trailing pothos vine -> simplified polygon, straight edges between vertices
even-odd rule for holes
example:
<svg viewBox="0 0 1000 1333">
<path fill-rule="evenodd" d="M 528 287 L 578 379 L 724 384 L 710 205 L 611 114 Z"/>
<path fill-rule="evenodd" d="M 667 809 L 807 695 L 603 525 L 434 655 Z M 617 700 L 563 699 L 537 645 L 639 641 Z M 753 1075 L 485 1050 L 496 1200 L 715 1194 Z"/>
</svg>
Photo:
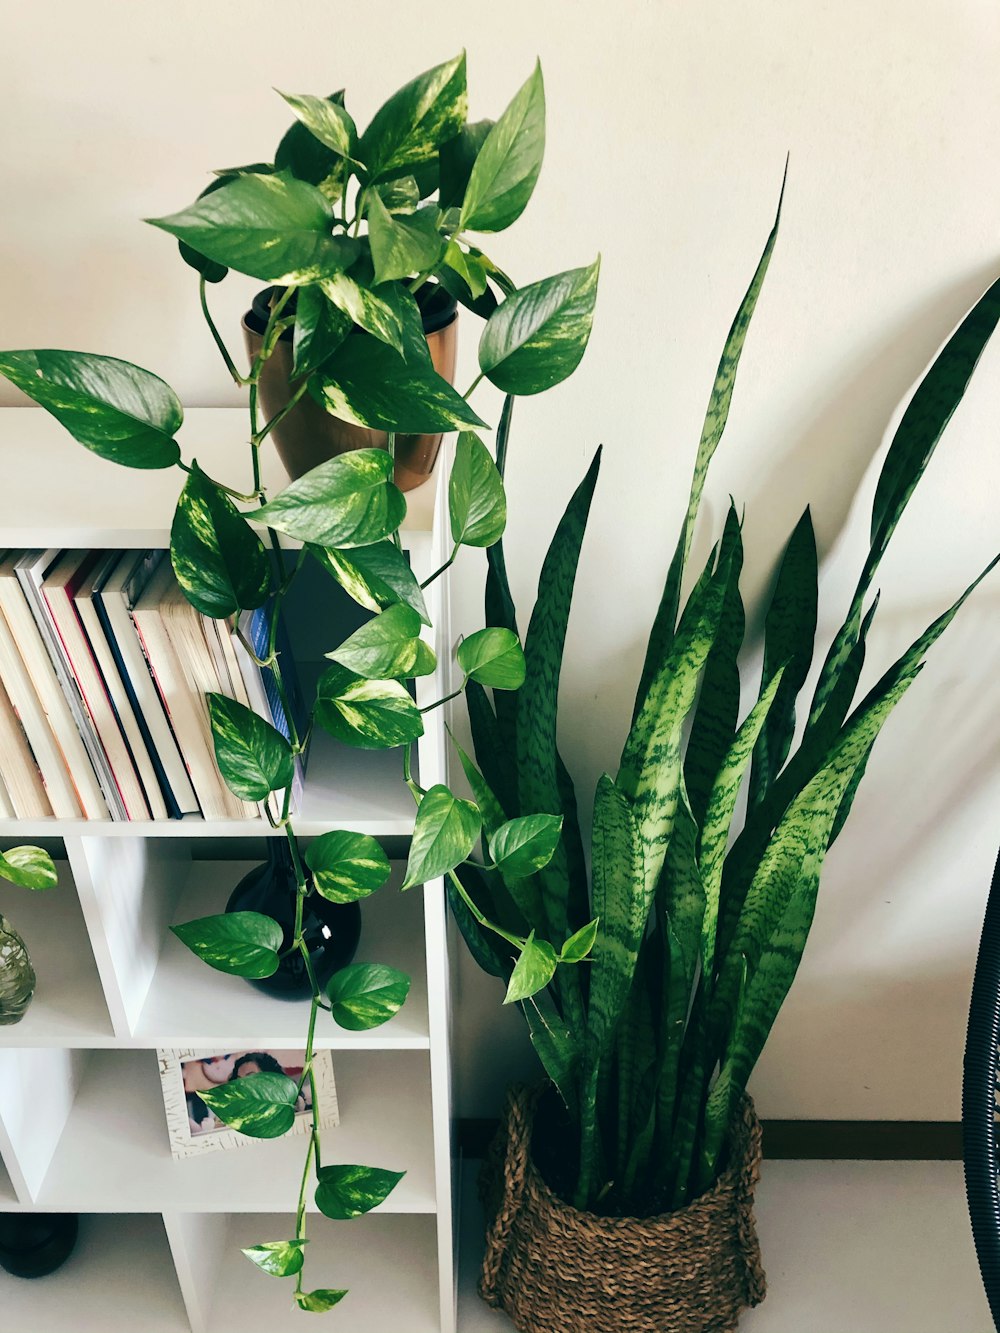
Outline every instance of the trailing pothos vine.
<svg viewBox="0 0 1000 1333">
<path fill-rule="evenodd" d="M 542 813 L 507 820 L 438 784 L 425 791 L 414 776 L 411 751 L 425 728 L 410 682 L 436 670 L 424 592 L 465 546 L 492 547 L 505 531 L 506 503 L 501 473 L 513 395 L 539 393 L 573 373 L 590 337 L 599 263 L 518 287 L 472 238 L 501 231 L 518 219 L 535 189 L 544 151 L 544 91 L 538 67 L 496 122 L 468 120 L 464 53 L 399 88 L 360 135 L 340 93 L 324 97 L 283 95 L 297 117 L 270 161 L 221 171 L 188 209 L 152 222 L 178 239 L 183 259 L 198 271 L 200 307 L 231 378 L 248 391 L 250 487 L 209 476 L 176 440 L 184 415 L 177 395 L 161 378 L 129 362 L 87 353 L 39 350 L 0 353 L 0 372 L 59 420 L 78 441 L 106 459 L 134 468 L 179 468 L 185 475 L 171 530 L 170 557 L 179 585 L 195 609 L 215 619 L 267 607 L 267 652 L 243 645 L 273 677 L 289 728 L 287 736 L 235 699 L 210 693 L 207 702 L 219 772 L 236 798 L 262 803 L 276 835 L 287 839 L 297 886 L 292 940 L 271 917 L 251 911 L 208 916 L 173 928 L 185 945 L 216 970 L 253 979 L 272 975 L 289 952 L 299 953 L 312 991 L 302 1076 L 257 1073 L 199 1095 L 226 1125 L 256 1138 L 287 1133 L 306 1082 L 311 1086 L 312 1118 L 292 1236 L 243 1251 L 265 1273 L 294 1279 L 294 1301 L 307 1312 L 331 1309 L 346 1292 L 302 1284 L 309 1190 L 322 1214 L 337 1220 L 358 1217 L 384 1202 L 403 1176 L 395 1170 L 324 1160 L 313 1064 L 320 1012 L 350 1031 L 372 1029 L 394 1017 L 406 1000 L 411 980 L 394 968 L 368 961 L 343 967 L 321 990 L 302 930 L 306 902 L 314 893 L 339 904 L 364 899 L 384 885 L 390 872 L 385 851 L 374 838 L 338 828 L 300 846 L 291 805 L 292 774 L 309 741 L 298 731 L 282 673 L 278 629 L 283 601 L 305 561 L 315 561 L 373 617 L 328 653 L 308 722 L 359 749 L 402 747 L 402 774 L 417 806 L 403 890 L 446 875 L 452 902 L 501 940 L 514 961 L 507 999 L 525 999 L 544 986 L 560 963 L 579 963 L 594 943 L 596 922 L 556 942 L 521 933 L 483 914 L 456 873 L 489 827 L 488 858 L 479 868 L 516 884 L 547 864 L 559 844 L 562 816 Z M 459 430 L 448 486 L 453 549 L 446 563 L 419 584 L 398 537 L 407 505 L 392 476 L 395 435 Z M 271 497 L 262 483 L 261 450 L 282 418 L 306 393 L 339 418 L 388 433 L 388 449 L 358 449 L 323 463 Z M 416 298 L 427 282 L 437 282 L 485 322 L 478 348 L 479 374 L 462 395 L 431 364 Z M 275 285 L 260 349 L 246 375 L 240 372 L 212 318 L 207 291 L 232 270 Z M 525 678 L 525 659 L 515 630 L 490 626 L 464 638 L 456 653 L 463 684 L 515 691 Z M 293 340 L 292 395 L 284 408 L 262 421 L 258 396 L 262 370 L 283 336 Z M 484 377 L 507 395 L 493 457 L 475 429 L 487 427 L 468 399 Z M 281 538 L 302 546 L 294 559 L 282 549 Z"/>
</svg>

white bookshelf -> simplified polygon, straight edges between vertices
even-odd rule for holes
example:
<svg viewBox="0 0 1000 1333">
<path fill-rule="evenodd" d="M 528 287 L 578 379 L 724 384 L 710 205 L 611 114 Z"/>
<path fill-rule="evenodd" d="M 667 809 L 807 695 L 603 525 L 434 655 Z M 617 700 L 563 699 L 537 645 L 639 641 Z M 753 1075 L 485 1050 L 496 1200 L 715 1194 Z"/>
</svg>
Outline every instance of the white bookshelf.
<svg viewBox="0 0 1000 1333">
<path fill-rule="evenodd" d="M 277 999 L 200 964 L 169 931 L 170 924 L 219 911 L 273 832 L 265 821 L 124 822 L 46 819 L 0 822 L 0 847 L 42 839 L 60 859 L 60 887 L 37 896 L 0 882 L 0 906 L 26 939 L 39 980 L 34 1000 L 22 1023 L 0 1029 L 0 1211 L 81 1212 L 81 1241 L 69 1262 L 53 1277 L 28 1283 L 0 1272 L 4 1326 L 38 1332 L 145 1329 L 152 1333 L 278 1333 L 312 1326 L 291 1304 L 290 1284 L 254 1271 L 238 1247 L 286 1234 L 294 1209 L 306 1140 L 298 1137 L 177 1161 L 170 1154 L 155 1048 L 245 1049 L 249 1045 L 293 1049 L 304 1044 L 307 1004 Z M 342 1123 L 323 1132 L 324 1159 L 387 1166 L 407 1174 L 382 1206 L 363 1220 L 338 1224 L 315 1214 L 309 1227 L 308 1282 L 351 1290 L 324 1324 L 363 1333 L 455 1333 L 447 918 L 441 881 L 401 894 L 398 861 L 389 885 L 363 904 L 359 959 L 387 962 L 412 976 L 411 994 L 400 1013 L 382 1028 L 356 1034 L 320 1021 L 316 1044 L 332 1051 Z M 0 449 L 10 461 L 0 502 L 0 549 L 167 547 L 180 474 L 119 468 L 82 449 L 43 411 L 26 408 L 0 410 Z M 375 835 L 399 858 L 413 829 L 414 807 L 402 781 L 400 752 L 356 752 L 319 732 L 313 744 L 297 831 L 306 838 L 340 826 Z M 239 409 L 193 409 L 179 436 L 184 457 L 231 485 L 248 479 L 245 415 Z M 402 538 L 418 578 L 436 568 L 448 554 L 444 458 L 435 478 L 409 496 Z M 449 637 L 445 580 L 427 590 L 440 669 L 416 684 L 419 706 L 448 694 Z M 442 710 L 429 713 L 416 756 L 423 785 L 446 780 Z M 264 449 L 265 480 L 283 485 L 277 458 Z"/>
</svg>

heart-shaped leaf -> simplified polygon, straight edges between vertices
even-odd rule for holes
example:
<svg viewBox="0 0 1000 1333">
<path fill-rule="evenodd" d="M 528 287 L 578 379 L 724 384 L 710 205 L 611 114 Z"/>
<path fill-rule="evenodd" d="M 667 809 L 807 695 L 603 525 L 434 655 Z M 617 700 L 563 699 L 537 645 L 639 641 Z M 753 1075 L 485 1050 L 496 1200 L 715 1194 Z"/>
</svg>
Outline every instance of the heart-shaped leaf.
<svg viewBox="0 0 1000 1333">
<path fill-rule="evenodd" d="M 209 1108 L 230 1128 L 254 1138 L 271 1139 L 287 1133 L 294 1123 L 298 1090 L 295 1081 L 284 1074 L 264 1072 L 236 1078 L 212 1089 L 200 1089 L 199 1095 Z"/>
<path fill-rule="evenodd" d="M 532 194 L 541 169 L 545 143 L 545 103 L 541 64 L 536 64 L 535 70 L 491 129 L 474 161 L 462 205 L 460 228 L 484 232 L 498 232 L 509 226 L 520 216 Z"/>
<path fill-rule="evenodd" d="M 330 202 L 318 188 L 285 172 L 269 175 L 241 175 L 228 182 L 218 190 L 195 201 L 189 208 L 162 218 L 146 219 L 153 225 L 181 239 L 198 252 L 241 273 L 272 283 L 302 285 L 332 277 L 351 265 L 360 253 L 360 243 L 352 237 L 331 235 L 333 212 Z"/>
<path fill-rule="evenodd" d="M 517 879 L 529 877 L 549 863 L 559 842 L 563 821 L 562 815 L 537 814 L 514 818 L 500 826 L 489 838 L 490 855 L 497 867 L 506 879 Z"/>
<path fill-rule="evenodd" d="M 194 463 L 179 497 L 171 529 L 171 561 L 178 583 L 188 601 L 205 616 L 223 618 L 261 606 L 267 598 L 270 587 L 270 568 L 266 552 L 260 539 L 231 501 Z"/>
<path fill-rule="evenodd" d="M 304 859 L 312 874 L 314 886 L 320 895 L 333 903 L 345 903 L 357 901 L 370 895 L 385 884 L 390 872 L 390 864 L 385 852 L 379 843 L 368 835 L 342 830 L 333 830 L 321 835 L 307 846 Z"/>
<path fill-rule="evenodd" d="M 532 929 L 512 972 L 504 1000 L 505 1005 L 527 999 L 542 990 L 551 980 L 555 973 L 558 960 L 552 945 L 545 940 L 536 940 Z"/>
<path fill-rule="evenodd" d="M 433 206 L 422 209 L 407 217 L 392 217 L 377 194 L 373 193 L 368 207 L 369 237 L 376 282 L 380 283 L 407 278 L 417 274 L 433 271 L 443 258 L 447 243 L 438 230 L 439 210 Z"/>
<path fill-rule="evenodd" d="M 305 1238 L 288 1241 L 266 1242 L 242 1249 L 242 1253 L 262 1271 L 270 1275 L 282 1277 L 292 1276 L 302 1270 L 304 1259 L 303 1248 L 307 1242 Z"/>
<path fill-rule="evenodd" d="M 342 104 L 327 98 L 304 94 L 279 93 L 289 105 L 298 119 L 314 137 L 340 157 L 353 159 L 357 149 L 357 131 L 353 120 Z"/>
<path fill-rule="evenodd" d="M 162 379 L 131 363 L 109 357 L 71 351 L 43 350 L 0 352 L 0 373 L 56 418 L 77 441 L 106 459 L 127 466 L 146 469 L 171 467 L 179 461 L 181 451 L 172 437 L 182 424 L 184 411 L 174 392 Z"/>
<path fill-rule="evenodd" d="M 572 963 L 581 962 L 590 955 L 596 941 L 599 924 L 599 919 L 595 918 L 567 939 L 563 945 L 559 955 L 559 962 Z"/>
<path fill-rule="evenodd" d="M 380 964 L 365 963 L 346 966 L 336 973 L 327 985 L 327 995 L 331 1002 L 332 1016 L 339 1026 L 351 1031 L 364 1031 L 380 1026 L 391 1019 L 404 1004 L 410 990 L 410 978 L 399 970 Z"/>
<path fill-rule="evenodd" d="M 392 303 L 385 300 L 382 294 L 363 284 L 347 273 L 340 273 L 321 283 L 321 287 L 328 300 L 353 323 L 402 356 L 404 348 L 401 321 Z"/>
<path fill-rule="evenodd" d="M 432 787 L 423 797 L 417 812 L 404 882 L 401 886 L 404 890 L 446 873 L 464 861 L 475 845 L 481 830 L 481 814 L 473 802 L 456 797 L 445 785 L 439 784 Z"/>
<path fill-rule="evenodd" d="M 465 52 L 427 71 L 400 88 L 377 112 L 361 139 L 358 152 L 368 169 L 369 180 L 373 182 L 434 158 L 441 143 L 455 136 L 465 123 L 467 111 L 466 72 Z"/>
<path fill-rule="evenodd" d="M 585 351 L 592 325 L 600 263 L 598 259 L 593 265 L 559 274 L 519 289 L 506 298 L 491 315 L 483 331 L 479 348 L 480 366 L 487 378 L 506 393 L 525 395 L 541 392 L 564 380 L 576 369 Z"/>
<path fill-rule="evenodd" d="M 311 373 L 320 367 L 344 341 L 353 326 L 351 320 L 330 302 L 319 286 L 309 286 L 298 289 L 293 339 L 293 377 L 298 379 Z"/>
<path fill-rule="evenodd" d="M 0 855 L 0 877 L 23 887 L 33 890 L 47 890 L 57 885 L 57 871 L 51 855 L 42 848 L 29 845 L 23 845 L 11 849 Z"/>
<path fill-rule="evenodd" d="M 409 679 L 433 674 L 437 666 L 437 658 L 433 649 L 424 640 L 418 640 L 416 659 L 406 674 Z"/>
<path fill-rule="evenodd" d="M 320 1168 L 317 1174 L 318 1183 L 314 1198 L 318 1208 L 326 1216 L 334 1220 L 349 1220 L 360 1216 L 382 1204 L 406 1173 L 358 1165 L 339 1164 Z"/>
<path fill-rule="evenodd" d="M 397 603 L 408 605 L 415 611 L 423 624 L 431 625 L 422 591 L 405 555 L 390 541 L 381 541 L 368 546 L 357 547 L 348 551 L 325 547 L 310 546 L 310 553 L 358 604 L 370 610 L 378 611 Z"/>
<path fill-rule="evenodd" d="M 368 197 L 378 197 L 390 214 L 411 213 L 415 211 L 420 201 L 420 191 L 416 178 L 410 174 L 386 182 L 372 188 Z"/>
<path fill-rule="evenodd" d="M 171 927 L 171 931 L 206 964 L 225 973 L 255 979 L 269 977 L 276 972 L 283 940 L 283 930 L 271 917 L 255 912 L 233 912 L 201 918 Z"/>
<path fill-rule="evenodd" d="M 516 634 L 505 628 L 491 627 L 473 633 L 462 641 L 456 654 L 459 665 L 468 678 L 495 689 L 516 690 L 524 683 L 526 668 L 524 654 Z"/>
<path fill-rule="evenodd" d="M 308 1312 L 325 1313 L 336 1305 L 348 1294 L 348 1290 L 326 1289 L 314 1289 L 310 1292 L 300 1291 L 294 1292 L 294 1298 L 299 1308 Z"/>
<path fill-rule="evenodd" d="M 370 428 L 401 433 L 431 434 L 485 424 L 464 399 L 446 380 L 435 372 L 429 361 L 401 360 L 391 348 L 374 338 L 355 335 L 347 338 L 323 369 L 316 395 L 328 411 L 341 418 Z"/>
<path fill-rule="evenodd" d="M 291 785 L 294 774 L 294 760 L 291 748 L 285 737 L 255 712 L 236 701 L 217 693 L 211 693 L 207 696 L 216 760 L 220 772 L 231 792 L 242 800 L 251 802 L 262 801 L 272 792 L 282 790 Z"/>
<path fill-rule="evenodd" d="M 454 241 L 449 241 L 444 256 L 444 263 L 460 277 L 468 289 L 471 299 L 476 300 L 487 291 L 487 281 L 486 270 L 481 261 L 467 251 Z"/>
<path fill-rule="evenodd" d="M 197 252 L 183 241 L 178 241 L 178 248 L 180 256 L 187 265 L 197 271 L 210 283 L 218 283 L 225 279 L 229 271 L 225 265 L 221 265 Z M 220 173 L 198 194 L 200 198 L 221 188 L 236 175 L 243 174 L 242 170 L 230 173 Z M 269 174 L 274 169 L 267 167 L 264 174 Z"/>
<path fill-rule="evenodd" d="M 366 546 L 382 539 L 397 529 L 406 512 L 405 498 L 391 480 L 393 464 L 387 451 L 379 449 L 358 449 L 328 460 L 300 477 L 254 514 L 255 519 L 300 540 L 336 547 Z"/>
<path fill-rule="evenodd" d="M 389 748 L 416 740 L 424 731 L 420 713 L 406 689 L 396 680 L 367 680 L 337 664 L 324 671 L 317 688 L 316 719 L 323 728 L 339 739 L 356 748 L 373 749 Z"/>
<path fill-rule="evenodd" d="M 374 679 L 396 679 L 406 675 L 415 663 L 421 623 L 418 614 L 408 606 L 399 604 L 390 607 L 364 624 L 337 648 L 325 656 L 359 675 Z"/>
<path fill-rule="evenodd" d="M 458 435 L 455 457 L 449 482 L 449 506 L 452 537 L 456 544 L 484 547 L 492 545 L 500 539 L 506 526 L 507 508 L 503 483 L 492 457 L 478 436 L 471 432 L 463 432 Z"/>
<path fill-rule="evenodd" d="M 481 121 L 465 124 L 457 135 L 441 144 L 439 153 L 440 163 L 439 202 L 442 209 L 461 208 L 474 163 L 495 122 L 487 118 Z"/>
<path fill-rule="evenodd" d="M 298 118 L 290 126 L 277 146 L 272 170 L 286 171 L 298 179 L 317 186 L 331 203 L 337 203 L 342 196 L 348 169 L 345 159 L 317 139 Z M 326 100 L 341 107 L 344 105 L 344 90 L 340 90 L 329 96 Z"/>
</svg>

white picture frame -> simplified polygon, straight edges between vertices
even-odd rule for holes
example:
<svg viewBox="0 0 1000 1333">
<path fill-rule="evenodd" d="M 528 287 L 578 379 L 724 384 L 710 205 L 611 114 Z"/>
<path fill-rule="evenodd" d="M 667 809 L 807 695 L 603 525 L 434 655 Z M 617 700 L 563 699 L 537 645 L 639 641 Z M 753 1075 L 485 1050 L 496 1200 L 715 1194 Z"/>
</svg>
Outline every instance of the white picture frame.
<svg viewBox="0 0 1000 1333">
<path fill-rule="evenodd" d="M 204 1088 L 223 1085 L 250 1067 L 252 1073 L 259 1070 L 262 1062 L 253 1057 L 261 1056 L 298 1081 L 304 1062 L 305 1050 L 280 1049 L 259 1045 L 242 1051 L 230 1052 L 185 1048 L 157 1049 L 157 1056 L 171 1152 L 176 1159 L 267 1142 L 231 1129 L 215 1119 L 204 1103 L 197 1099 L 198 1083 Z M 335 1127 L 340 1123 L 331 1051 L 314 1051 L 313 1069 L 318 1107 L 318 1122 L 321 1128 Z M 297 1113 L 292 1127 L 282 1137 L 309 1132 L 312 1120 L 307 1081 L 304 1087 L 303 1106 Z M 269 1062 L 264 1066 L 275 1073 Z"/>
</svg>

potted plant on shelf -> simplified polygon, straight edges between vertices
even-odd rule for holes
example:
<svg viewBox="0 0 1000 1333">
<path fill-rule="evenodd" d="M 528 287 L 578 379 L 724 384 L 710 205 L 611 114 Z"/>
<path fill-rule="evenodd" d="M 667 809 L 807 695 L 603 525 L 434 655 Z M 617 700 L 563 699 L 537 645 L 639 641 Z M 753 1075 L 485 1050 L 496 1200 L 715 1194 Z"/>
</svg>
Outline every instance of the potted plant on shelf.
<svg viewBox="0 0 1000 1333">
<path fill-rule="evenodd" d="M 0 912 L 0 1026 L 16 1024 L 22 1020 L 34 994 L 36 977 L 25 943 L 13 925 Z M 45 890 L 57 884 L 57 872 L 51 857 L 44 849 L 32 846 L 19 846 L 0 854 L 0 878 L 32 890 Z"/>
<path fill-rule="evenodd" d="M 825 854 L 844 826 L 881 727 L 921 671 L 924 656 L 995 562 L 854 702 L 878 595 L 870 596 L 880 559 L 1000 316 L 1000 282 L 994 282 L 955 331 L 915 391 L 886 455 L 874 501 L 870 546 L 846 617 L 827 654 L 801 729 L 796 730 L 797 701 L 813 662 L 817 609 L 817 553 L 808 508 L 784 550 L 764 624 L 764 656 L 756 703 L 740 721 L 740 655 L 744 637 L 741 523 L 735 505 L 686 602 L 681 595 L 707 469 L 725 428 L 739 358 L 776 239 L 778 219 L 730 332 L 712 390 L 684 521 L 650 638 L 619 772 L 600 777 L 594 799 L 589 881 L 574 790 L 557 748 L 557 690 L 576 569 L 599 465 L 599 455 L 570 501 L 544 562 L 524 646 L 523 680 L 516 697 L 467 686 L 476 760 L 458 751 L 475 799 L 451 832 L 450 891 L 460 926 L 478 964 L 507 985 L 505 1003 L 520 1003 L 547 1080 L 546 1092 L 513 1089 L 482 1183 L 489 1225 L 480 1292 L 524 1333 L 564 1330 L 729 1330 L 766 1292 L 751 1205 L 762 1139 L 746 1083 L 794 977 L 809 933 Z M 500 541 L 489 550 L 485 618 L 495 634 L 516 629 Z M 488 854 L 478 867 L 459 868 L 481 830 Z M 735 813 L 746 776 L 749 794 L 742 822 Z"/>
<path fill-rule="evenodd" d="M 231 376 L 248 389 L 252 486 L 249 493 L 210 477 L 181 451 L 182 404 L 165 381 L 132 363 L 88 353 L 44 350 L 0 352 L 0 371 L 99 456 L 132 468 L 178 468 L 185 474 L 171 530 L 170 556 L 178 584 L 196 610 L 219 619 L 266 607 L 267 634 L 244 647 L 271 673 L 287 724 L 286 735 L 236 700 L 212 693 L 206 701 L 219 770 L 234 795 L 247 802 L 280 802 L 273 830 L 286 841 L 294 899 L 289 922 L 256 910 L 236 910 L 174 927 L 175 934 L 211 967 L 252 980 L 274 977 L 292 952 L 298 955 L 311 997 L 302 1080 L 263 1071 L 199 1095 L 221 1121 L 253 1137 L 274 1138 L 290 1129 L 304 1080 L 312 1082 L 312 1122 L 292 1235 L 243 1251 L 266 1274 L 293 1277 L 298 1308 L 318 1313 L 340 1303 L 343 1289 L 303 1286 L 307 1193 L 311 1183 L 317 1208 L 333 1220 L 359 1217 L 387 1199 L 403 1172 L 322 1159 L 313 1060 L 320 1011 L 350 1031 L 375 1028 L 400 1011 L 410 978 L 378 962 L 350 963 L 320 985 L 307 922 L 318 902 L 355 905 L 385 884 L 390 868 L 384 849 L 370 836 L 335 828 L 300 847 L 289 802 L 294 768 L 313 725 L 360 749 L 403 747 L 403 776 L 419 808 L 403 889 L 441 874 L 429 826 L 467 818 L 445 787 L 424 790 L 414 776 L 410 752 L 425 728 L 411 685 L 438 667 L 423 634 L 430 621 L 423 593 L 465 546 L 487 547 L 503 533 L 507 508 L 500 474 L 483 440 L 467 428 L 459 435 L 449 482 L 452 556 L 420 585 L 403 553 L 398 532 L 407 504 L 394 478 L 394 457 L 403 438 L 485 425 L 467 399 L 483 377 L 510 394 L 536 394 L 568 377 L 580 362 L 591 331 L 599 264 L 572 270 L 517 288 L 467 236 L 502 230 L 521 214 L 537 181 L 545 140 L 541 73 L 537 69 L 496 122 L 467 125 L 465 55 L 420 75 L 394 94 L 359 136 L 341 98 L 288 97 L 299 118 L 272 163 L 224 172 L 191 208 L 154 223 L 180 239 L 185 259 L 199 270 L 202 309 Z M 306 724 L 297 726 L 282 673 L 277 626 L 282 603 L 304 562 L 313 561 L 374 617 L 330 650 Z M 260 450 L 308 399 L 350 426 L 385 436 L 338 435 L 332 454 L 271 498 L 261 485 Z M 487 319 L 479 345 L 480 374 L 463 395 L 436 369 L 417 298 L 434 275 L 442 288 Z M 241 375 L 207 309 L 206 283 L 223 279 L 228 268 L 275 285 L 248 376 Z M 465 678 L 499 689 L 515 688 L 524 672 L 521 648 L 512 630 L 483 629 L 466 637 L 457 656 Z M 287 390 L 265 379 L 273 357 L 291 355 Z M 297 559 L 286 565 L 278 534 L 302 543 Z M 418 442 L 405 465 L 417 472 Z"/>
</svg>

